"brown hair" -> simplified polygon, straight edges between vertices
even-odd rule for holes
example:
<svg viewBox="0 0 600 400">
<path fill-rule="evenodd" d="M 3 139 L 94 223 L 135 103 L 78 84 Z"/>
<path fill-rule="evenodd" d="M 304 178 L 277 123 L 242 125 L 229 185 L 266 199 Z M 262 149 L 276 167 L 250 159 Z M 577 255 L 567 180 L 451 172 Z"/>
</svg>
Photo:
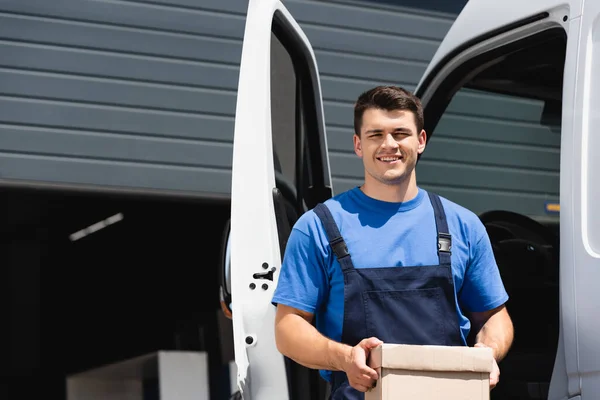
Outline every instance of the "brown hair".
<svg viewBox="0 0 600 400">
<path fill-rule="evenodd" d="M 406 110 L 411 111 L 414 115 L 417 130 L 417 134 L 423 129 L 424 123 L 423 109 L 420 100 L 412 93 L 400 87 L 394 86 L 378 86 L 360 94 L 354 107 L 354 128 L 356 135 L 360 136 L 360 130 L 362 123 L 362 118 L 365 111 L 372 108 L 390 111 L 395 110 Z"/>
</svg>

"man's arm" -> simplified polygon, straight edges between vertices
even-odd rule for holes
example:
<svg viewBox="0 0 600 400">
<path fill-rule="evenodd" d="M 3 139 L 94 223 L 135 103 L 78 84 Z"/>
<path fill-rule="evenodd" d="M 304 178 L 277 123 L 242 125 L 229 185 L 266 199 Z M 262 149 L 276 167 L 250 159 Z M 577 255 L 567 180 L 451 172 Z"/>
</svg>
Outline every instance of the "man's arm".
<svg viewBox="0 0 600 400">
<path fill-rule="evenodd" d="M 498 307 L 488 311 L 471 313 L 470 318 L 474 329 L 477 333 L 475 341 L 493 349 L 496 361 L 499 362 L 505 357 L 512 344 L 514 336 L 513 324 L 504 304 Z"/>
<path fill-rule="evenodd" d="M 500 372 L 498 364 L 507 354 L 512 344 L 514 336 L 513 324 L 504 304 L 494 309 L 482 312 L 474 312 L 470 314 L 470 317 L 474 331 L 477 332 L 475 340 L 475 347 L 488 347 L 493 350 L 494 360 L 494 366 L 490 376 L 490 384 L 491 388 L 495 387 L 499 381 Z"/>
<path fill-rule="evenodd" d="M 329 339 L 324 336 L 311 324 L 313 316 L 312 314 L 295 308 L 279 304 L 277 308 L 275 327 L 275 337 L 278 350 L 283 354 L 296 362 L 309 368 L 339 371 L 346 371 L 351 386 L 360 391 L 364 392 L 372 387 L 378 376 L 376 371 L 367 366 L 366 361 L 371 349 L 383 343 L 375 338 L 365 339 L 355 347 L 349 346 Z"/>
<path fill-rule="evenodd" d="M 313 314 L 280 304 L 277 307 L 275 333 L 277 347 L 280 352 L 295 361 L 309 368 L 341 371 L 350 358 L 351 347 L 331 340 L 322 335 L 311 323 Z"/>
</svg>

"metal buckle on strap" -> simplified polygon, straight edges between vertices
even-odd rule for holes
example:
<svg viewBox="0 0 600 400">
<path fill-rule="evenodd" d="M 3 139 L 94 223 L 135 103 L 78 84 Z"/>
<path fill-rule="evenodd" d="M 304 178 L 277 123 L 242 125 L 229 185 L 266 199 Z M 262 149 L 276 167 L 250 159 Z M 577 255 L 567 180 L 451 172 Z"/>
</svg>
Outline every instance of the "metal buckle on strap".
<svg viewBox="0 0 600 400">
<path fill-rule="evenodd" d="M 443 233 L 439 232 L 438 235 L 438 250 L 441 252 L 451 253 L 452 241 L 451 235 L 447 233 Z"/>
<path fill-rule="evenodd" d="M 342 237 L 338 237 L 329 242 L 337 258 L 340 259 L 349 255 L 349 253 L 345 242 L 343 238 Z"/>
</svg>

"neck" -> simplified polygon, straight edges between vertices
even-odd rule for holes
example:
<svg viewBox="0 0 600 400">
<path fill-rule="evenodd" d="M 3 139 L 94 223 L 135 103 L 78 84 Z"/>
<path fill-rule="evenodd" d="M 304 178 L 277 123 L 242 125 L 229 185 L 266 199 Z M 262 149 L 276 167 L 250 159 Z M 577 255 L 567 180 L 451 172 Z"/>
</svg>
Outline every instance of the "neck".
<svg viewBox="0 0 600 400">
<path fill-rule="evenodd" d="M 361 190 L 368 196 L 377 200 L 389 202 L 404 202 L 412 200 L 417 196 L 418 192 L 415 175 L 412 173 L 409 178 L 399 183 L 383 183 L 374 179 L 365 179 L 365 183 L 361 186 Z"/>
</svg>

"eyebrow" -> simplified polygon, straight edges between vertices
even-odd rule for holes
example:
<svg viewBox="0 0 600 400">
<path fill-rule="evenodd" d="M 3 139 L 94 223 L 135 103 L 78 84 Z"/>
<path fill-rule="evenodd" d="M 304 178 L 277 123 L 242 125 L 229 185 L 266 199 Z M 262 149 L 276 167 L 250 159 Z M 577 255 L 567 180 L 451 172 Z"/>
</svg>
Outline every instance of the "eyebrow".
<svg viewBox="0 0 600 400">
<path fill-rule="evenodd" d="M 409 132 L 410 134 L 411 130 L 410 129 L 403 127 L 398 127 L 394 129 L 393 132 Z M 382 133 L 384 132 L 383 129 L 370 129 L 372 130 L 368 130 L 364 133 L 370 134 L 368 133 Z"/>
</svg>

